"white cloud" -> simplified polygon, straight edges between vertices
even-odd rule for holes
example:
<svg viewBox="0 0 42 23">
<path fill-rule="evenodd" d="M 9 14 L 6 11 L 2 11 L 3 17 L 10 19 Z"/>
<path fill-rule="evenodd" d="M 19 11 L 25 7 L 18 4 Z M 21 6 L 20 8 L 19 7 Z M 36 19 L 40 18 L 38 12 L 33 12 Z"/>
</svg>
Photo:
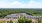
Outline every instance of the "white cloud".
<svg viewBox="0 0 42 23">
<path fill-rule="evenodd" d="M 40 8 L 38 7 L 42 8 L 42 4 L 38 3 L 34 1 L 30 1 L 27 5 L 27 3 L 22 3 L 18 1 L 13 1 L 15 2 L 8 3 L 4 2 L 0 2 L 0 8 Z"/>
<path fill-rule="evenodd" d="M 30 1 L 28 5 L 35 5 L 40 4 L 34 1 Z"/>
<path fill-rule="evenodd" d="M 18 4 L 22 4 L 20 3 L 21 2 L 15 1 L 12 3 L 11 4 L 15 5 Z"/>
<path fill-rule="evenodd" d="M 21 2 L 15 1 L 12 3 L 11 2 L 11 6 L 14 8 L 33 8 L 34 6 L 34 8 L 38 6 L 39 3 L 37 3 L 34 1 L 30 1 L 30 3 L 28 4 L 24 3 L 23 5 Z"/>
</svg>

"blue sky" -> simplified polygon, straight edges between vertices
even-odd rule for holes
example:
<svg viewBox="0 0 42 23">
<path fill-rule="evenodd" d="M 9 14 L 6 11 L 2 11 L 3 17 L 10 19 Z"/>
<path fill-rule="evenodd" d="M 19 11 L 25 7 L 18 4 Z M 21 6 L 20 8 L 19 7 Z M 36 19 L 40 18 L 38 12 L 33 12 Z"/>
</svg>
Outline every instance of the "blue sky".
<svg viewBox="0 0 42 23">
<path fill-rule="evenodd" d="M 0 0 L 0 8 L 42 8 L 42 0 Z"/>
</svg>

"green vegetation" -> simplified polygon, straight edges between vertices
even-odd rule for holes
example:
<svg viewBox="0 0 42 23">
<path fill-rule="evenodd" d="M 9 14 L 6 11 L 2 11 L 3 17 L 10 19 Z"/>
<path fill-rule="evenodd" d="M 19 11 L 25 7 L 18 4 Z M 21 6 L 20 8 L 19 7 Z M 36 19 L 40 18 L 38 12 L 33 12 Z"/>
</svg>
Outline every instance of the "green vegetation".
<svg viewBox="0 0 42 23">
<path fill-rule="evenodd" d="M 32 20 L 26 19 L 22 17 L 20 19 L 19 17 L 18 23 L 32 23 Z"/>
<path fill-rule="evenodd" d="M 11 21 L 7 21 L 7 23 L 13 23 L 12 20 Z"/>
<path fill-rule="evenodd" d="M 4 18 L 6 16 L 9 14 L 20 13 L 26 13 L 33 16 L 42 16 L 42 9 L 0 9 L 0 17 Z"/>
<path fill-rule="evenodd" d="M 42 16 L 42 9 L 0 9 L 0 18 L 3 18 L 9 14 L 20 13 L 25 13 L 29 15 L 36 16 Z M 31 23 L 32 21 L 28 19 L 26 19 L 21 16 L 21 18 L 19 18 L 18 23 Z M 41 23 L 41 19 L 39 17 L 38 19 L 38 23 Z M 0 23 L 5 23 L 5 21 L 0 21 Z M 9 22 L 7 23 L 14 23 L 11 21 Z"/>
<path fill-rule="evenodd" d="M 18 23 L 32 23 L 32 21 L 30 20 L 24 19 L 20 19 L 19 18 Z"/>
<path fill-rule="evenodd" d="M 8 23 L 13 23 L 12 20 Z"/>
<path fill-rule="evenodd" d="M 38 23 L 41 23 L 41 18 L 38 18 Z"/>
</svg>

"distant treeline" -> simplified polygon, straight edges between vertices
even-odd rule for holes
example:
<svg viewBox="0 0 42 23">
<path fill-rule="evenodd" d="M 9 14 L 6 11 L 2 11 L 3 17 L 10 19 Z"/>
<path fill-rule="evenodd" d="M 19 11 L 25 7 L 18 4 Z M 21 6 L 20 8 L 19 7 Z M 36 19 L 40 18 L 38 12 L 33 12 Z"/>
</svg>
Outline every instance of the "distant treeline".
<svg viewBox="0 0 42 23">
<path fill-rule="evenodd" d="M 27 13 L 28 15 L 37 16 L 42 16 L 42 9 L 0 9 L 0 17 L 2 17 L 3 18 L 9 14 L 20 13 Z"/>
</svg>

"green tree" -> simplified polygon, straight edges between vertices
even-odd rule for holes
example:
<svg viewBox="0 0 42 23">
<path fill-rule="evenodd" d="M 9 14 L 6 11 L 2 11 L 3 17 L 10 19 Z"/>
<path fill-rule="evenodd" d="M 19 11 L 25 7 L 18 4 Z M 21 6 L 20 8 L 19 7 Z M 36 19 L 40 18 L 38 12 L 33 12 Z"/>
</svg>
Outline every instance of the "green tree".
<svg viewBox="0 0 42 23">
<path fill-rule="evenodd" d="M 26 20 L 25 23 L 32 23 L 32 20 Z"/>
<path fill-rule="evenodd" d="M 41 23 L 41 18 L 38 18 L 38 23 Z"/>
<path fill-rule="evenodd" d="M 31 23 L 32 21 L 33 20 L 26 19 L 22 17 L 18 20 L 18 23 Z"/>
<path fill-rule="evenodd" d="M 9 23 L 9 21 L 6 22 Z"/>
<path fill-rule="evenodd" d="M 12 20 L 8 23 L 13 23 Z"/>
</svg>

